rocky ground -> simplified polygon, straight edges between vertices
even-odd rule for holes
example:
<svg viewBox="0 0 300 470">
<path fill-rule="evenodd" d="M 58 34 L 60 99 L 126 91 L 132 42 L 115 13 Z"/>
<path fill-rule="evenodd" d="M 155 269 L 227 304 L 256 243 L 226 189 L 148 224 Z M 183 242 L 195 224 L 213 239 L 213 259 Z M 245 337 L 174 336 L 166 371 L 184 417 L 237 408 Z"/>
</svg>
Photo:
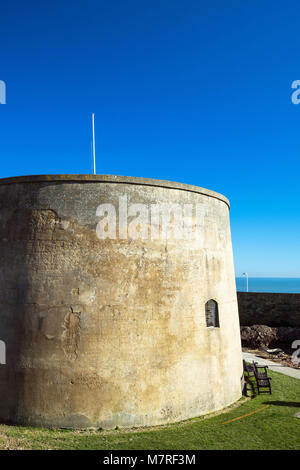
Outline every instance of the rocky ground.
<svg viewBox="0 0 300 470">
<path fill-rule="evenodd" d="M 271 327 L 264 325 L 255 325 L 251 326 L 241 326 L 241 335 L 243 351 L 255 354 L 263 358 L 268 359 L 286 366 L 300 369 L 300 328 L 288 327 Z"/>
</svg>

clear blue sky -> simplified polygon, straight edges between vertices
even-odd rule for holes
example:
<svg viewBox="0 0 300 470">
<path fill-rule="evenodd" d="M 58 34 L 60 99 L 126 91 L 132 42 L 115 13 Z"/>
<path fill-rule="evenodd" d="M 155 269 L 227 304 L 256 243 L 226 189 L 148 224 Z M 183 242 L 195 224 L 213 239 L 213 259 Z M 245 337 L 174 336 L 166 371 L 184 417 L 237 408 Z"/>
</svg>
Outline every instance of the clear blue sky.
<svg viewBox="0 0 300 470">
<path fill-rule="evenodd" d="M 300 78 L 299 36 L 300 32 L 300 0 L 278 1 L 260 0 L 145 0 L 23 1 L 1 2 L 0 51 L 0 78 L 7 84 L 7 105 L 0 105 L 0 177 L 29 174 L 58 173 L 90 173 L 91 112 L 95 113 L 96 127 L 97 173 L 150 177 L 177 181 L 209 188 L 227 196 L 231 203 L 231 223 L 236 275 L 246 271 L 252 276 L 273 276 L 300 277 L 300 219 L 299 215 L 300 131 L 300 106 L 291 103 L 291 83 Z"/>
</svg>

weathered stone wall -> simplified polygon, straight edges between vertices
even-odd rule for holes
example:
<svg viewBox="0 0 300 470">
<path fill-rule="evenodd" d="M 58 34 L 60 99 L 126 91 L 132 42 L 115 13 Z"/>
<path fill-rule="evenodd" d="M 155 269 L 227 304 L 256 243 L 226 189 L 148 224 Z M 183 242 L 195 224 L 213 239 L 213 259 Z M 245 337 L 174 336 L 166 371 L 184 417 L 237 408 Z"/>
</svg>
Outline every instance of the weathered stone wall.
<svg viewBox="0 0 300 470">
<path fill-rule="evenodd" d="M 241 326 L 264 325 L 277 327 L 289 326 L 300 327 L 300 294 L 288 293 L 271 293 L 237 292 L 240 322 Z"/>
<path fill-rule="evenodd" d="M 7 364 L 0 366 L 0 421 L 35 425 L 80 427 L 99 426 L 103 427 L 152 425 L 184 419 L 223 408 L 241 397 L 242 358 L 227 200 L 222 196 L 204 189 L 173 183 L 135 178 L 78 175 L 30 177 L 0 180 L 0 337 L 7 345 Z M 202 205 L 204 212 L 201 243 L 188 240 L 99 239 L 96 235 L 96 210 L 100 203 L 114 203 L 117 207 L 119 197 L 125 193 L 129 203 L 196 203 Z M 205 302 L 212 298 L 219 303 L 219 328 L 207 328 L 205 320 Z"/>
</svg>

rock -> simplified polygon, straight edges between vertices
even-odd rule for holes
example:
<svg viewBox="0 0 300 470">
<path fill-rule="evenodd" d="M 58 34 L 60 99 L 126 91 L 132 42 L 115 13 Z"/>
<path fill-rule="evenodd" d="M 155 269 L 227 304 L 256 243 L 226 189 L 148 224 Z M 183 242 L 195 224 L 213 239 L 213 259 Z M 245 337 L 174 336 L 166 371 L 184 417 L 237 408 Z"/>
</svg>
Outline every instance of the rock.
<svg viewBox="0 0 300 470">
<path fill-rule="evenodd" d="M 271 327 L 264 325 L 255 325 L 251 326 L 241 326 L 241 338 L 243 347 L 255 348 L 259 348 L 266 349 L 268 353 L 278 354 L 283 352 L 280 348 L 267 349 L 273 343 L 275 347 L 279 343 L 288 343 L 292 344 L 294 340 L 300 339 L 300 328 L 296 327 Z"/>
<path fill-rule="evenodd" d="M 269 327 L 265 325 L 254 325 L 250 327 L 241 327 L 241 333 L 242 345 L 252 348 L 268 348 L 269 344 L 277 338 L 277 329 Z"/>
</svg>

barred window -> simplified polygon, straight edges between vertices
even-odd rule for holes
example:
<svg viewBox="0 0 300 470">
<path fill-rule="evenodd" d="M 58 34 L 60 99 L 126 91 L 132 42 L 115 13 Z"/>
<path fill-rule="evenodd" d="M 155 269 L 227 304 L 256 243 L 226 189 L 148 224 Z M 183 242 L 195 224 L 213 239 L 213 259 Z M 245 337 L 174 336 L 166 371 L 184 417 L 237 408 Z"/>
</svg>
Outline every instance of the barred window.
<svg viewBox="0 0 300 470">
<path fill-rule="evenodd" d="M 4 342 L 5 341 L 0 340 L 0 364 L 6 364 L 6 346 Z"/>
<path fill-rule="evenodd" d="M 219 321 L 218 304 L 215 300 L 211 299 L 206 302 L 205 306 L 206 322 L 206 326 L 209 327 L 219 327 Z"/>
</svg>

